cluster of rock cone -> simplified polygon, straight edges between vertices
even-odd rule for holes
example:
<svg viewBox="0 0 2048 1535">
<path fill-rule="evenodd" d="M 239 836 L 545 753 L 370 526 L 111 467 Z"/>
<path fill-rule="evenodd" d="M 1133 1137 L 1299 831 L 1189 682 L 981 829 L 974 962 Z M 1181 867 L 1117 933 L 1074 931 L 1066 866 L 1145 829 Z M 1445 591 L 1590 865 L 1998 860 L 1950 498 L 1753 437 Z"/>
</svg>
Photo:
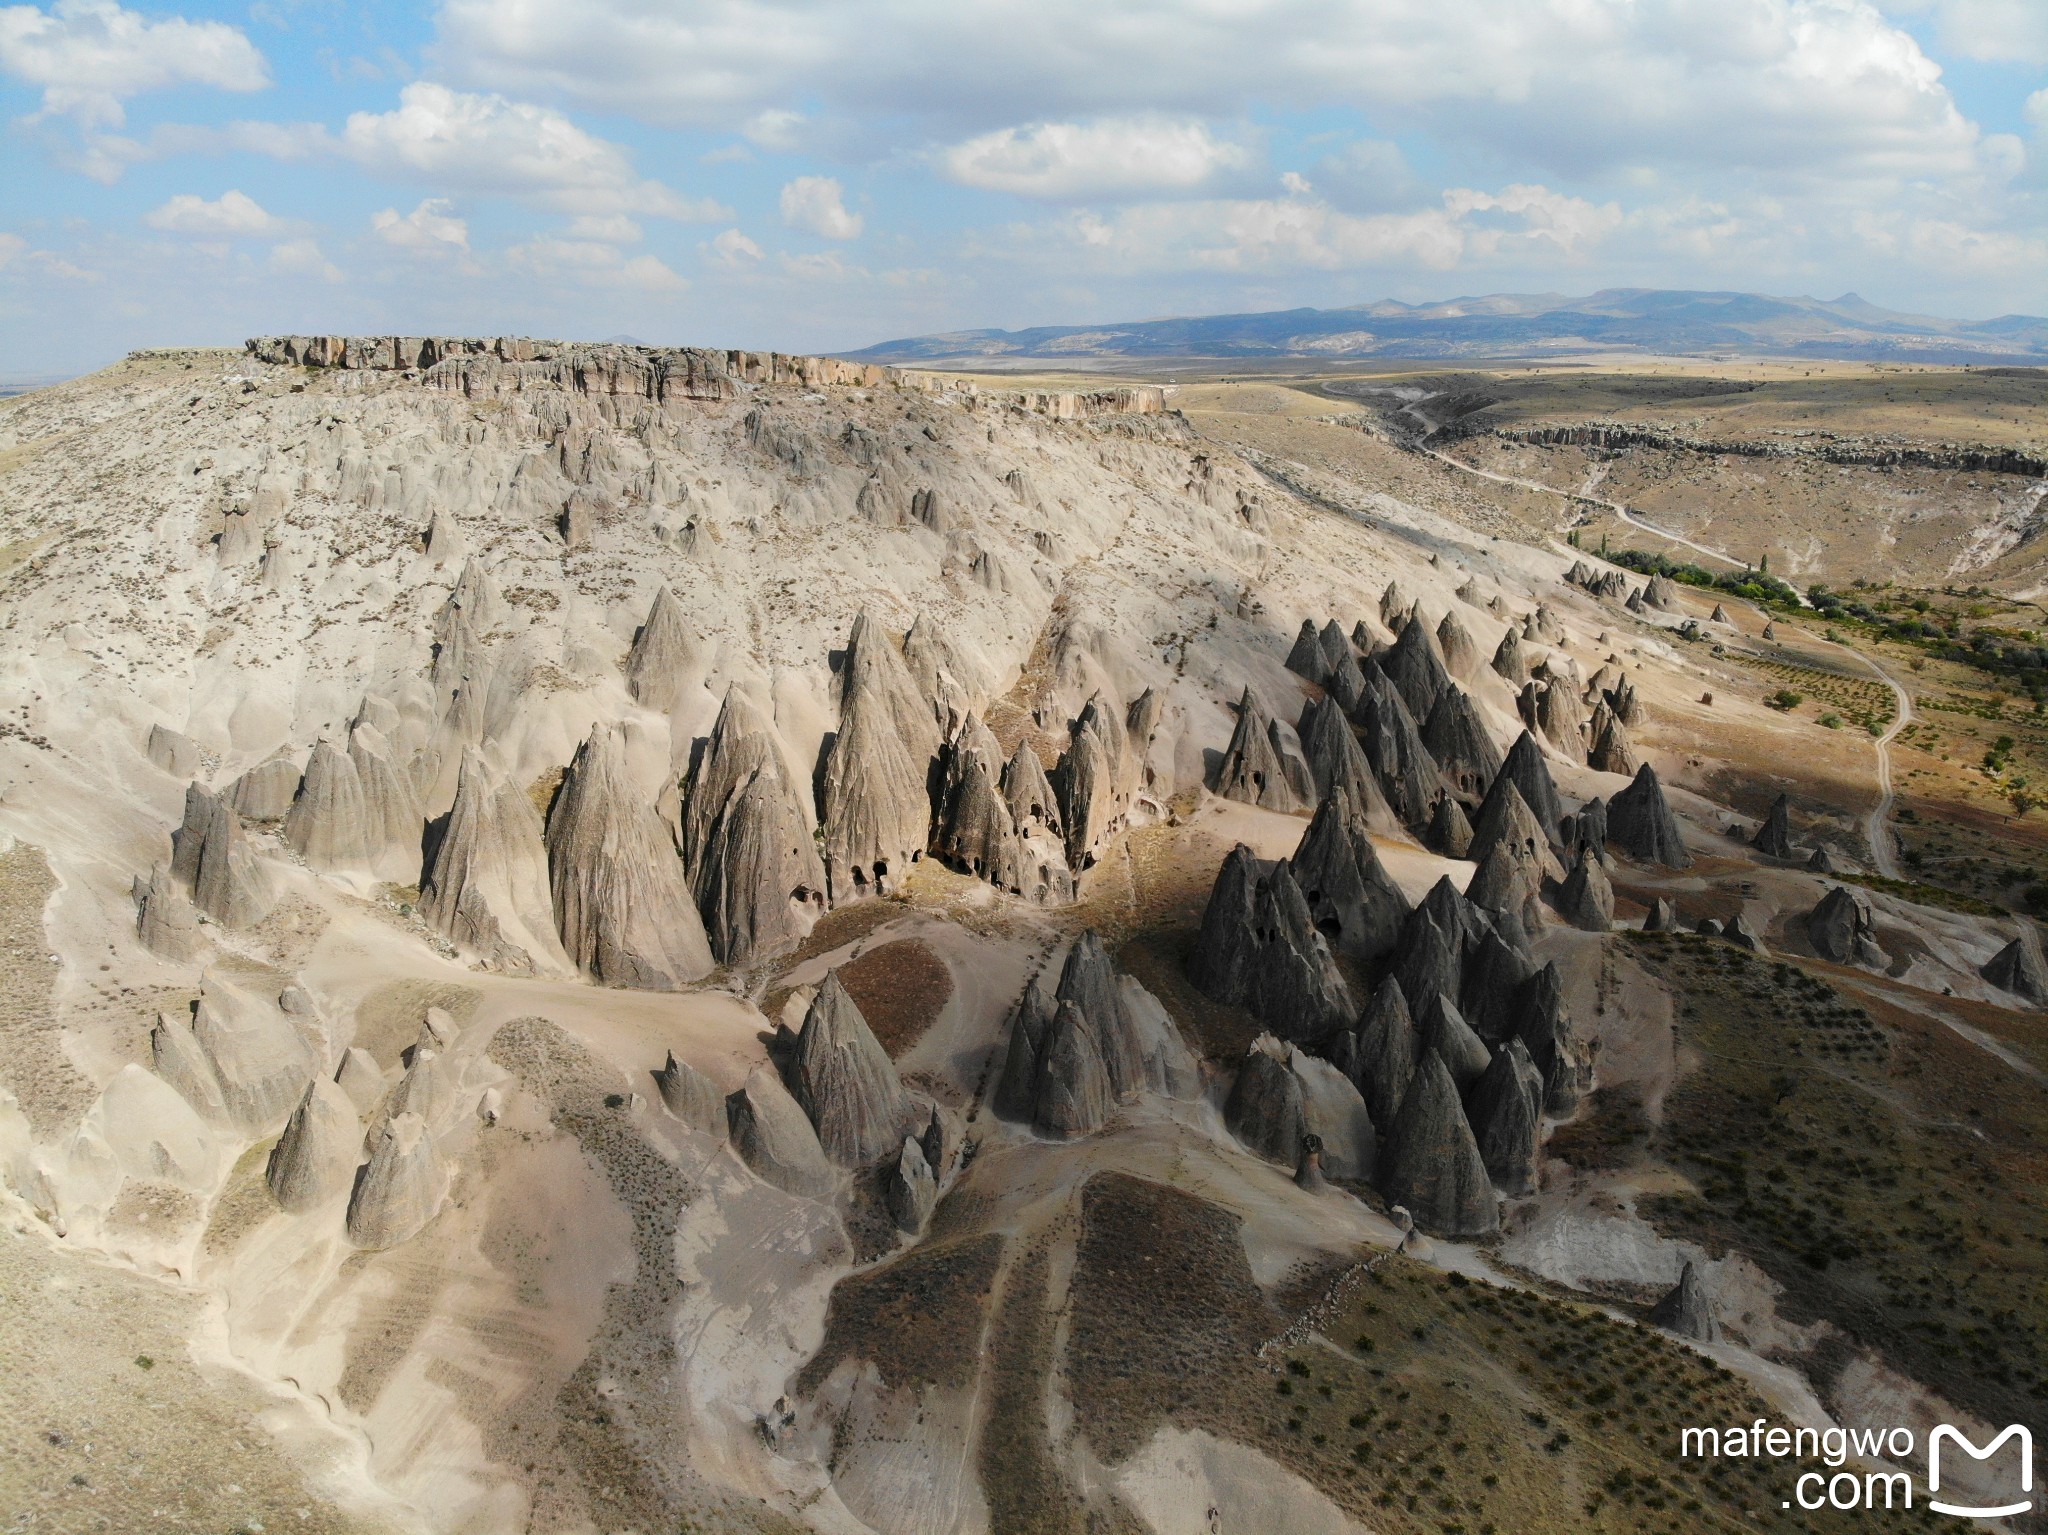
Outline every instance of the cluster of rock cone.
<svg viewBox="0 0 2048 1535">
<path fill-rule="evenodd" d="M 1470 690 L 1489 670 L 1511 689 L 1526 728 L 1551 749 L 1603 771 L 1633 776 L 1640 767 L 1630 733 L 1644 713 L 1633 684 L 1612 664 L 1584 682 L 1563 650 L 1539 652 L 1537 645 L 1562 645 L 1562 625 L 1542 606 L 1518 628 L 1512 623 L 1488 663 L 1454 612 L 1432 627 L 1392 583 L 1381 599 L 1381 615 L 1396 637 L 1382 645 L 1364 619 L 1346 636 L 1336 622 L 1305 620 L 1285 664 L 1320 688 L 1292 727 L 1277 719 L 1249 686 L 1240 699 L 1236 726 L 1212 786 L 1221 795 L 1281 811 L 1308 810 L 1341 784 L 1369 825 L 1382 833 L 1405 827 L 1445 856 L 1466 857 L 1476 811 L 1505 764 Z"/>
<path fill-rule="evenodd" d="M 725 1095 L 706 1077 L 671 1053 L 653 1078 L 668 1112 L 702 1134 L 729 1140 L 735 1153 L 764 1181 L 802 1199 L 832 1198 L 852 1175 L 879 1174 L 884 1201 L 901 1230 L 916 1232 L 931 1214 L 945 1169 L 947 1138 L 940 1112 L 906 1090 L 895 1066 L 835 969 L 810 998 L 801 1027 L 792 1034 L 784 1027 L 772 1052 L 775 1062 L 755 1068 L 737 1090 Z"/>
<path fill-rule="evenodd" d="M 1034 902 L 1064 902 L 1141 795 L 1144 753 L 1160 724 L 1161 701 L 1148 691 L 1128 707 L 1097 693 L 1069 726 L 1067 747 L 1049 774 L 1028 741 L 1006 754 L 970 706 L 952 652 L 922 623 L 898 644 L 868 612 L 855 619 L 839 678 L 840 721 L 821 769 L 815 830 L 805 776 L 790 764 L 770 719 L 735 682 L 669 815 L 630 763 L 626 730 L 599 723 L 575 753 L 543 817 L 526 786 L 509 782 L 492 764 L 491 735 L 516 709 L 520 668 L 486 644 L 504 604 L 486 573 L 472 560 L 440 611 L 432 670 L 403 708 L 367 695 L 342 744 L 319 742 L 302 768 L 284 756 L 258 765 L 220 793 L 192 782 L 171 855 L 135 881 L 138 936 L 164 957 L 190 961 L 204 953 L 201 917 L 231 928 L 260 922 L 275 901 L 273 881 L 249 840 L 248 823 L 275 823 L 283 842 L 314 870 L 419 885 L 421 915 L 448 939 L 496 968 L 516 973 L 583 973 L 604 984 L 667 990 L 795 947 L 828 905 L 891 889 L 929 848 L 951 865 Z M 624 669 L 628 690 L 644 707 L 672 715 L 702 696 L 712 669 L 676 598 L 664 587 L 636 635 Z M 197 767 L 197 748 L 159 727 L 150 738 L 154 760 Z M 451 809 L 430 823 L 422 805 L 438 799 Z"/>
<path fill-rule="evenodd" d="M 1413 908 L 1379 863 L 1348 798 L 1338 791 L 1324 801 L 1293 858 L 1268 865 L 1241 844 L 1224 862 L 1206 910 L 1189 977 L 1211 999 L 1248 1008 L 1270 1031 L 1247 1055 L 1226 1114 L 1246 1145 L 1291 1166 L 1313 1136 L 1325 1175 L 1370 1181 L 1433 1233 L 1475 1236 L 1497 1224 L 1494 1190 L 1520 1195 L 1533 1187 L 1542 1117 L 1568 1115 L 1591 1084 L 1590 1056 L 1565 1006 L 1555 963 L 1538 964 L 1529 950 L 1538 879 L 1557 854 L 1505 768 L 1492 814 L 1481 816 L 1480 868 L 1465 894 L 1444 878 Z M 1362 1006 L 1349 975 L 1376 977 Z M 1573 870 L 1598 869 L 1598 855 L 1587 847 Z"/>
<path fill-rule="evenodd" d="M 1199 1094 L 1201 1073 L 1172 1020 L 1158 1000 L 1133 978 L 1116 970 L 1097 934 L 1089 929 L 1070 946 L 1054 986 L 1048 992 L 1042 974 L 1031 980 L 1011 1015 L 1004 1058 L 990 1102 L 997 1114 L 1050 1139 L 1067 1140 L 1092 1135 L 1106 1126 L 1118 1108 L 1149 1094 L 1183 1101 Z"/>
<path fill-rule="evenodd" d="M 171 1099 L 141 1100 L 162 1141 L 180 1144 L 179 1119 L 237 1142 L 279 1133 L 265 1166 L 266 1182 L 280 1206 L 295 1213 L 338 1208 L 350 1242 L 361 1248 L 385 1248 L 409 1240 L 435 1216 L 448 1193 L 450 1174 L 439 1144 L 465 1110 L 460 1073 L 446 1052 L 458 1030 L 449 1015 L 431 1008 L 395 1087 L 361 1049 L 346 1050 L 332 1073 L 322 1072 L 300 1023 L 311 1023 L 311 999 L 293 986 L 272 1003 L 208 970 L 188 1016 L 163 1013 L 150 1035 L 151 1066 Z"/>
</svg>

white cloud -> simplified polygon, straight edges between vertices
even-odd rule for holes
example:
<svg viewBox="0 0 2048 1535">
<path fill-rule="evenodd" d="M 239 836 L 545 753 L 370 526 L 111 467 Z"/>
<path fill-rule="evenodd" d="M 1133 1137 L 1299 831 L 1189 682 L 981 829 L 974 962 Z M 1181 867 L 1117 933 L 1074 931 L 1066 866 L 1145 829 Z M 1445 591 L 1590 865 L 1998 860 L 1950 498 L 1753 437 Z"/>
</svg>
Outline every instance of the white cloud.
<svg viewBox="0 0 2048 1535">
<path fill-rule="evenodd" d="M 430 198 L 421 201 L 410 213 L 402 216 L 394 209 L 385 209 L 372 215 L 372 227 L 383 241 L 398 248 L 420 253 L 467 252 L 469 248 L 467 223 L 452 213 L 452 204 L 446 199 Z"/>
<path fill-rule="evenodd" d="M 42 113 L 72 116 L 86 126 L 119 127 L 124 120 L 124 99 L 146 92 L 189 83 L 231 91 L 254 91 L 271 83 L 264 57 L 239 29 L 217 21 L 194 22 L 177 16 L 154 22 L 109 0 L 58 0 L 47 12 L 29 4 L 0 8 L 0 72 L 42 88 Z"/>
<path fill-rule="evenodd" d="M 2048 134 L 2048 88 L 2035 92 L 2028 97 L 2023 110 L 2026 119 L 2036 128 Z"/>
<path fill-rule="evenodd" d="M 539 236 L 506 252 L 514 269 L 537 277 L 569 280 L 593 286 L 632 289 L 653 293 L 678 293 L 689 287 L 686 280 L 653 255 L 626 256 L 614 245 L 600 241 L 570 239 L 553 236 Z"/>
<path fill-rule="evenodd" d="M 23 237 L 10 233 L 0 232 L 0 270 L 4 270 L 7 266 L 28 249 L 28 243 Z"/>
<path fill-rule="evenodd" d="M 836 179 L 805 175 L 786 184 L 780 192 L 780 211 L 784 222 L 793 228 L 833 240 L 853 240 L 862 233 L 863 216 L 848 212 L 843 203 L 843 189 Z"/>
<path fill-rule="evenodd" d="M 951 179 L 974 187 L 1051 200 L 1076 200 L 1164 191 L 1188 192 L 1204 186 L 1220 172 L 1246 167 L 1254 156 L 1244 145 L 1215 137 L 1206 124 L 1193 120 L 1143 116 L 1099 119 L 1084 123 L 1046 123 L 1002 129 L 967 140 L 944 151 L 939 163 Z"/>
<path fill-rule="evenodd" d="M 786 109 L 772 108 L 758 113 L 742 127 L 745 138 L 759 147 L 773 151 L 787 152 L 800 148 L 807 120 L 802 114 Z"/>
<path fill-rule="evenodd" d="M 714 259 L 722 265 L 737 269 L 743 269 L 759 263 L 763 258 L 763 251 L 759 245 L 736 227 L 722 232 L 710 242 L 708 248 Z"/>
<path fill-rule="evenodd" d="M 1220 121 L 1283 104 L 1291 112 L 1349 108 L 1501 155 L 1543 177 L 1652 162 L 1788 177 L 1864 167 L 1945 175 L 1968 163 L 1976 135 L 1918 44 L 1867 0 L 1373 0 L 1246 0 L 1194 6 L 1163 0 L 1010 0 L 938 8 L 917 0 L 724 0 L 716 6 L 652 7 L 643 0 L 587 0 L 574 8 L 539 0 L 443 0 L 436 57 L 467 78 L 665 123 L 732 129 L 800 99 L 837 121 L 914 121 L 918 135 L 950 144 L 1017 125 L 1149 114 Z M 2002 6 L 2038 18 L 2040 0 L 1926 0 L 1953 6 Z"/>
<path fill-rule="evenodd" d="M 275 235 L 287 226 L 239 190 L 229 190 L 211 203 L 193 194 L 178 194 L 144 216 L 143 223 L 156 230 L 205 237 L 247 237 Z"/>
<path fill-rule="evenodd" d="M 1081 213 L 1065 226 L 1066 239 L 1118 272 L 1207 271 L 1237 273 L 1355 270 L 1407 266 L 1443 271 L 1507 256 L 1547 261 L 1583 256 L 1621 228 L 1625 216 L 1615 204 L 1597 205 L 1535 185 L 1515 185 L 1497 193 L 1458 188 L 1445 193 L 1440 206 L 1409 212 L 1355 216 L 1310 198 L 1211 200 L 1135 205 L 1108 217 Z"/>
<path fill-rule="evenodd" d="M 315 241 L 308 237 L 277 243 L 270 252 L 269 264 L 273 271 L 291 275 L 315 275 L 329 282 L 342 282 L 345 275 L 327 260 Z"/>
<path fill-rule="evenodd" d="M 449 190 L 528 197 L 564 213 L 603 216 L 632 214 L 690 220 L 731 217 L 713 201 L 688 199 L 658 181 L 640 178 L 622 147 L 586 132 L 559 111 L 490 94 L 462 93 L 428 81 L 406 86 L 394 111 L 351 113 L 338 137 L 277 135 L 278 150 L 296 155 L 319 147 L 340 154 L 378 175 L 422 179 Z"/>
<path fill-rule="evenodd" d="M 1979 61 L 2048 64 L 2048 9 L 2037 0 L 1885 0 L 1884 9 L 1896 14 L 1934 14 L 1941 44 L 1962 56 Z"/>
<path fill-rule="evenodd" d="M 638 243 L 644 235 L 641 225 L 625 214 L 586 214 L 573 220 L 567 232 L 571 238 L 622 244 Z"/>
</svg>

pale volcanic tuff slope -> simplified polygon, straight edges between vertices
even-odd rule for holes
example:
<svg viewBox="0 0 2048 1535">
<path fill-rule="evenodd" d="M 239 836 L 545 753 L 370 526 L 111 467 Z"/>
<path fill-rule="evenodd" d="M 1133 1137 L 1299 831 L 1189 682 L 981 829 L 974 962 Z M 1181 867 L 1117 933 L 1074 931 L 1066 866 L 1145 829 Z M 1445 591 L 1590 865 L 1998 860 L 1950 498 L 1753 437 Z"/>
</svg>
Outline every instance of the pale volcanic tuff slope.
<svg viewBox="0 0 2048 1535">
<path fill-rule="evenodd" d="M 61 1015 L 83 1102 L 43 1124 L 0 1111 L 0 1170 L 75 1242 L 190 1270 L 218 1289 L 242 1367 L 314 1394 L 368 1447 L 362 1480 L 446 1525 L 556 1494 L 473 1447 L 513 1422 L 545 1418 L 585 1348 L 608 1405 L 571 1416 L 629 1422 L 664 1491 L 599 1528 L 757 1505 L 801 1518 L 829 1474 L 820 1456 L 770 1454 L 772 1404 L 850 1251 L 853 1205 L 881 1172 L 891 1233 L 916 1231 L 959 1171 L 946 1146 L 992 1052 L 983 1147 L 1116 1158 L 1133 1118 L 1208 1138 L 1200 1072 L 1165 1005 L 1086 934 L 1035 981 L 1019 950 L 1059 931 L 1043 911 L 1128 877 L 1122 834 L 1223 790 L 1202 812 L 1269 845 L 1222 854 L 1206 988 L 1246 1002 L 1274 1032 L 1236 1119 L 1263 1150 L 1407 1197 L 1420 1224 L 1445 1233 L 1492 1230 L 1496 1197 L 1538 1180 L 1537 1112 L 1567 1113 L 1593 1079 L 1556 970 L 1530 952 L 1543 916 L 1531 878 L 1600 836 L 1534 820 L 1582 799 L 1587 743 L 1522 734 L 1514 687 L 1472 658 L 1522 650 L 1550 688 L 1599 691 L 1554 650 L 1618 619 L 1557 588 L 1564 561 L 1390 504 L 1374 527 L 1297 504 L 1140 392 L 1010 396 L 754 354 L 320 338 L 136 359 L 100 377 L 0 406 L 0 546 L 17 553 L 0 592 L 0 806 L 7 831 L 46 853 L 59 889 L 47 935 L 67 975 L 108 975 L 162 1001 L 157 1035 L 73 987 Z M 952 863 L 998 938 L 937 922 L 968 995 L 902 1076 L 852 999 L 845 952 L 815 958 L 783 1045 L 748 1001 L 827 907 L 905 889 L 915 859 Z M 285 1292 L 354 1317 L 390 1246 L 409 1264 L 544 1247 L 558 1228 L 584 1246 L 533 1286 L 581 1330 L 555 1377 L 491 1351 L 544 1328 L 509 1280 L 481 1327 L 427 1325 L 405 1343 L 386 1412 L 361 1372 L 250 1297 Z M 168 1178 L 201 1217 L 249 1150 L 273 1136 L 250 1241 L 207 1268 L 193 1262 L 204 1221 L 122 1228 L 123 1197 Z M 1408 842 L 1480 822 L 1496 872 L 1484 910 L 1443 882 L 1417 905 L 1394 876 L 1455 871 Z M 453 1335 L 515 1379 L 505 1398 L 432 1396 Z M 487 1023 L 419 1016 L 421 977 L 465 993 Z M 1640 856 L 1684 852 L 1661 796 Z M 1306 619 L 1328 690 L 1286 659 Z M 670 1322 L 687 1313 L 698 1349 L 678 1364 Z M 484 1228 L 540 1190 L 529 1225 Z"/>
</svg>

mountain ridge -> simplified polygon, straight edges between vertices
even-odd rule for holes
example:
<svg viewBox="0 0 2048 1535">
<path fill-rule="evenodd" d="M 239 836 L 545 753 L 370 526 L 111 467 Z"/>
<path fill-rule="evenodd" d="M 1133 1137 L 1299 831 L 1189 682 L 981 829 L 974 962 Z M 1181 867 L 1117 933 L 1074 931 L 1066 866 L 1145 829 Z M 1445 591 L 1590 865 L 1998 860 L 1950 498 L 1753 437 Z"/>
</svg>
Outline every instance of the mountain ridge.
<svg viewBox="0 0 2048 1535">
<path fill-rule="evenodd" d="M 2016 314 L 1972 322 L 1886 310 L 1851 292 L 1832 300 L 1723 291 L 1613 288 L 1578 297 L 1548 294 L 1466 296 L 1416 305 L 1385 299 L 1330 309 L 1303 308 L 1083 325 L 961 330 L 888 340 L 845 355 L 861 361 L 908 362 L 976 358 L 1320 357 L 1522 360 L 1594 351 L 1654 354 L 1725 353 L 1830 359 L 1971 363 L 2048 361 L 2048 318 Z"/>
</svg>

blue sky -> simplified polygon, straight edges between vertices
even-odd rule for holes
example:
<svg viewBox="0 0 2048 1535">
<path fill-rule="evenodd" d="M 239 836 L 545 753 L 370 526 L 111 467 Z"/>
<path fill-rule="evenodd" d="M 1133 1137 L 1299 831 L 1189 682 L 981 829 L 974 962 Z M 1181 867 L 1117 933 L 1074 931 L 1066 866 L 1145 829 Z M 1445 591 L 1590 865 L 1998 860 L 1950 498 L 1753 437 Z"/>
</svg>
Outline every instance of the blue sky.
<svg viewBox="0 0 2048 1535">
<path fill-rule="evenodd" d="M 119 0 L 0 4 L 0 376 L 81 371 L 137 346 L 234 341 L 258 331 L 500 332 L 829 350 L 925 331 L 1607 286 L 1706 287 L 1864 297 L 1895 308 L 1970 317 L 2048 310 L 2048 0 L 973 0 L 443 0 L 437 7 L 302 0 L 130 9 Z"/>
</svg>

